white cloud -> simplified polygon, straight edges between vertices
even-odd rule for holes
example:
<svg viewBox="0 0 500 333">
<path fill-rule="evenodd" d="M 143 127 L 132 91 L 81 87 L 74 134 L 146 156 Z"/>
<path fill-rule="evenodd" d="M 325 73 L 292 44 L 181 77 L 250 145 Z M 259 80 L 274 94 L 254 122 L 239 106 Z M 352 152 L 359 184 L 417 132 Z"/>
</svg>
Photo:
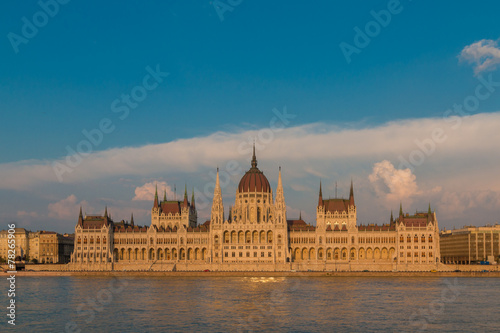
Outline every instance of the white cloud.
<svg viewBox="0 0 500 333">
<path fill-rule="evenodd" d="M 448 140 L 438 145 L 436 151 L 427 160 L 441 160 L 451 158 L 457 158 L 478 153 L 478 146 L 483 151 L 495 151 L 499 149 L 500 135 L 498 128 L 500 121 L 500 113 L 475 114 L 462 120 L 458 129 L 453 129 L 454 121 L 437 118 L 408 120 L 393 122 L 370 128 L 339 130 L 332 125 L 319 123 L 287 128 L 276 134 L 274 140 L 257 152 L 260 167 L 266 164 L 282 165 L 288 177 L 304 177 L 304 174 L 323 175 L 332 175 L 332 166 L 348 168 L 371 165 L 378 160 L 384 159 L 396 161 L 400 153 L 407 157 L 409 153 L 417 148 L 414 141 L 430 138 L 434 129 L 442 128 Z M 238 133 L 216 133 L 208 136 L 179 140 L 161 144 L 111 149 L 90 154 L 70 173 L 64 175 L 64 184 L 75 184 L 112 177 L 150 177 L 157 174 L 186 173 L 200 174 L 219 165 L 223 171 L 229 160 L 237 160 L 243 169 L 248 169 L 251 151 L 248 137 L 256 137 L 259 131 L 246 131 Z M 52 161 L 32 161 L 0 164 L 0 189 L 33 190 L 34 186 L 59 182 L 51 166 Z M 484 154 L 480 157 L 492 159 L 500 163 L 500 158 Z M 64 159 L 57 161 L 64 163 Z"/>
<path fill-rule="evenodd" d="M 77 202 L 77 198 L 73 193 L 66 198 L 54 203 L 48 204 L 48 217 L 63 220 L 77 220 L 80 206 L 82 206 L 87 209 L 92 210 L 92 209 L 86 201 Z"/>
<path fill-rule="evenodd" d="M 27 218 L 25 217 L 38 218 L 39 216 L 40 215 L 36 212 L 29 212 L 21 210 L 22 211 L 18 211 L 16 215 L 19 218 Z"/>
<path fill-rule="evenodd" d="M 393 164 L 386 160 L 373 164 L 373 171 L 369 176 L 369 180 L 373 185 L 377 195 L 380 196 L 387 201 L 388 206 L 394 206 L 394 203 L 400 201 L 409 199 L 422 193 L 418 188 L 416 181 L 416 177 L 409 168 L 400 170 L 395 168 Z"/>
<path fill-rule="evenodd" d="M 459 57 L 461 61 L 466 61 L 474 66 L 474 71 L 476 75 L 486 71 L 491 71 L 496 69 L 500 63 L 500 49 L 497 41 L 485 39 L 479 41 L 465 47 L 461 52 Z"/>
<path fill-rule="evenodd" d="M 448 218 L 459 217 L 469 210 L 473 210 L 478 208 L 485 209 L 497 209 L 500 205 L 500 192 L 488 190 L 482 190 L 478 191 L 473 191 L 451 192 L 443 193 L 438 204 L 439 212 L 446 215 Z"/>
<path fill-rule="evenodd" d="M 166 190 L 167 200 L 173 200 L 174 196 L 174 192 L 172 190 L 171 186 L 164 181 L 161 181 L 156 183 L 150 182 L 138 187 L 136 187 L 135 192 L 135 197 L 131 200 L 138 201 L 153 201 L 156 189 L 156 185 L 158 188 L 158 196 L 162 201 L 164 194 L 164 190 Z"/>
</svg>

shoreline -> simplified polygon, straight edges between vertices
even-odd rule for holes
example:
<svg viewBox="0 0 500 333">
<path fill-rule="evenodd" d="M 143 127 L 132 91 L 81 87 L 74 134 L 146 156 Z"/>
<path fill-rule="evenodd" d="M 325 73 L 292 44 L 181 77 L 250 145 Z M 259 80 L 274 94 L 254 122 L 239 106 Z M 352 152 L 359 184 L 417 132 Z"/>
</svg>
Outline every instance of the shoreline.
<svg viewBox="0 0 500 333">
<path fill-rule="evenodd" d="M 19 271 L 14 274 L 18 277 L 28 276 L 35 277 L 85 276 L 90 277 L 122 276 L 145 277 L 477 277 L 500 278 L 500 272 L 480 272 L 476 271 L 464 272 L 278 272 L 264 271 L 260 272 L 252 271 L 233 271 L 235 272 L 223 271 L 204 272 L 196 271 L 179 271 L 175 272 L 167 271 L 69 271 Z M 9 273 L 3 272 L 4 277 Z"/>
</svg>

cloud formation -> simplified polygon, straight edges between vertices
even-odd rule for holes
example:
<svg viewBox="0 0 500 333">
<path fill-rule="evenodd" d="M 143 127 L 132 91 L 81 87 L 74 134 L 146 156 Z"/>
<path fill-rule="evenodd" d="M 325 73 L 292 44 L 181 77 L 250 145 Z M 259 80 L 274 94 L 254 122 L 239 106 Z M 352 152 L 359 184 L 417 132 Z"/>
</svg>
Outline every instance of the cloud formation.
<svg viewBox="0 0 500 333">
<path fill-rule="evenodd" d="M 369 180 L 372 184 L 376 192 L 376 194 L 386 200 L 389 206 L 394 206 L 395 202 L 412 198 L 413 197 L 422 193 L 418 188 L 416 181 L 416 177 L 409 168 L 400 170 L 395 168 L 393 164 L 386 160 L 374 164 L 372 173 L 369 176 Z"/>
<path fill-rule="evenodd" d="M 78 212 L 80 207 L 81 206 L 85 207 L 91 211 L 93 210 L 86 201 L 77 202 L 77 198 L 73 193 L 67 197 L 57 202 L 48 205 L 48 217 L 63 220 L 76 220 L 78 216 L 76 212 Z"/>
<path fill-rule="evenodd" d="M 156 183 L 152 182 L 145 183 L 144 185 L 135 188 L 135 195 L 132 201 L 153 201 L 156 189 L 156 185 L 158 188 L 158 196 L 162 201 L 164 192 L 166 190 L 167 200 L 173 200 L 175 195 L 170 185 L 168 185 L 166 181 L 161 181 Z"/>
<path fill-rule="evenodd" d="M 486 39 L 484 39 L 479 41 L 465 47 L 461 52 L 459 57 L 461 61 L 466 61 L 474 66 L 474 70 L 476 76 L 483 72 L 495 70 L 500 62 L 500 49 L 497 41 Z"/>
</svg>

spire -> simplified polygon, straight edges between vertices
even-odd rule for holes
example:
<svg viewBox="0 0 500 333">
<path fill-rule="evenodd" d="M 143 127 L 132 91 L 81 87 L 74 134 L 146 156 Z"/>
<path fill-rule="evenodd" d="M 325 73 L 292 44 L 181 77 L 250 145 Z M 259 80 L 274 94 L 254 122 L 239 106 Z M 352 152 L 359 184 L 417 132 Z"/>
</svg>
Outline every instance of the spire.
<svg viewBox="0 0 500 333">
<path fill-rule="evenodd" d="M 319 207 L 323 206 L 322 188 L 321 181 L 320 179 L 320 185 L 319 194 L 318 205 Z"/>
<path fill-rule="evenodd" d="M 211 221 L 214 223 L 218 224 L 223 223 L 224 219 L 224 210 L 221 190 L 219 176 L 219 168 L 217 168 L 216 181 L 214 192 L 212 207 L 211 214 Z"/>
<path fill-rule="evenodd" d="M 392 224 L 394 222 L 393 213 L 391 209 L 391 213 L 390 222 Z"/>
<path fill-rule="evenodd" d="M 254 141 L 253 148 L 253 154 L 251 163 L 252 167 L 252 168 L 256 168 L 257 167 L 257 163 L 255 151 L 255 143 Z"/>
<path fill-rule="evenodd" d="M 107 208 L 107 204 L 105 207 L 104 217 L 108 217 Z"/>
<path fill-rule="evenodd" d="M 83 219 L 82 208 L 80 205 L 80 210 L 79 214 L 78 225 L 83 225 Z"/>
<path fill-rule="evenodd" d="M 158 208 L 158 199 L 157 184 L 155 186 L 155 191 L 154 204 L 153 208 Z"/>
<path fill-rule="evenodd" d="M 430 202 L 429 201 L 428 212 L 429 215 L 432 213 L 431 208 Z"/>
<path fill-rule="evenodd" d="M 399 215 L 400 217 L 403 216 L 402 202 L 400 202 L 400 208 Z"/>
<path fill-rule="evenodd" d="M 191 202 L 191 206 L 194 211 L 195 208 L 195 199 L 194 192 L 194 188 L 193 186 L 192 193 Z"/>
<path fill-rule="evenodd" d="M 282 183 L 281 170 L 281 166 L 279 166 L 279 175 L 277 189 L 281 189 L 280 188 L 282 189 Z"/>
<path fill-rule="evenodd" d="M 302 220 L 301 213 L 301 212 L 300 210 L 299 216 L 299 220 Z"/>
<path fill-rule="evenodd" d="M 134 222 L 133 213 L 131 213 L 131 218 L 130 222 L 131 226 L 134 226 Z"/>
<path fill-rule="evenodd" d="M 350 197 L 349 195 L 349 197 L 350 205 L 353 206 L 355 205 L 354 201 L 353 186 L 353 182 L 351 177 Z"/>
<path fill-rule="evenodd" d="M 187 184 L 185 184 L 184 200 L 183 204 L 186 208 L 188 205 L 187 189 Z"/>
<path fill-rule="evenodd" d="M 164 197 L 163 201 L 166 202 L 167 201 L 166 190 L 165 188 L 164 191 Z"/>
<path fill-rule="evenodd" d="M 219 175 L 219 168 L 217 167 L 216 182 L 215 189 L 216 189 L 220 188 Z"/>
</svg>

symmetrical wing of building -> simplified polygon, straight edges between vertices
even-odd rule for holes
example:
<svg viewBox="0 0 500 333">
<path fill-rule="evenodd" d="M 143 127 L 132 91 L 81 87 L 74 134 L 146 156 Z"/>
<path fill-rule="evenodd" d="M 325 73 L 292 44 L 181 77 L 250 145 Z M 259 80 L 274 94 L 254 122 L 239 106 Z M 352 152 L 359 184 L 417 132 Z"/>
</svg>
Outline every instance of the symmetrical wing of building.
<svg viewBox="0 0 500 333">
<path fill-rule="evenodd" d="M 352 181 L 348 199 L 324 199 L 320 182 L 315 225 L 308 224 L 300 218 L 296 220 L 287 220 L 287 209 L 280 168 L 275 195 L 266 177 L 258 167 L 254 149 L 250 168 L 241 179 L 236 191 L 234 205 L 229 207 L 229 217 L 224 217 L 224 207 L 218 172 L 215 187 L 210 220 L 198 226 L 194 194 L 189 202 L 186 189 L 183 200 L 167 200 L 166 195 L 160 201 L 156 190 L 151 213 L 151 224 L 148 228 L 135 225 L 132 217 L 130 222 L 114 223 L 106 212 L 103 216 L 83 216 L 81 209 L 75 231 L 75 245 L 71 260 L 73 269 L 158 270 L 244 270 L 248 271 L 271 270 L 381 270 L 430 269 L 439 261 L 439 232 L 436 214 L 429 209 L 411 216 L 403 213 L 402 206 L 396 219 L 391 216 L 389 223 L 382 225 L 358 225 Z"/>
</svg>

